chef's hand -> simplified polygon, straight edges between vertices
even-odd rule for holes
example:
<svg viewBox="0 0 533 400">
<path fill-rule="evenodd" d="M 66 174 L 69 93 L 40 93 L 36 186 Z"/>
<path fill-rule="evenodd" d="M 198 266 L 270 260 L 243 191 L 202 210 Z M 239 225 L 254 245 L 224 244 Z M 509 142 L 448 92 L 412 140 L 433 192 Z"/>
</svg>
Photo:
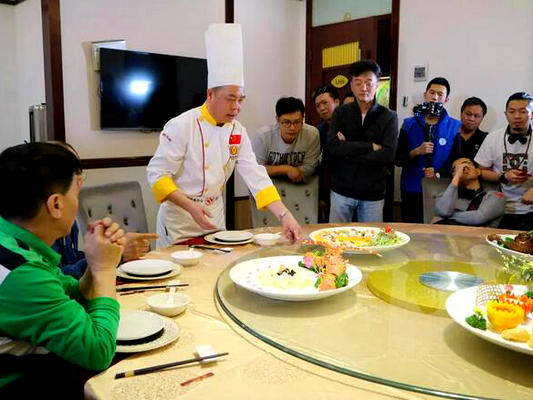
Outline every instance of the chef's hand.
<svg viewBox="0 0 533 400">
<path fill-rule="evenodd" d="M 208 209 L 202 205 L 198 203 L 191 201 L 187 209 L 187 210 L 198 225 L 203 229 L 207 230 L 211 230 L 216 229 L 215 225 L 206 218 L 211 217 L 212 216 Z"/>
<path fill-rule="evenodd" d="M 150 247 L 150 240 L 158 239 L 158 235 L 153 233 L 135 233 L 131 232 L 125 234 L 125 245 L 123 253 L 123 261 L 129 261 L 138 259 L 143 256 L 149 251 Z"/>
<path fill-rule="evenodd" d="M 301 228 L 299 224 L 290 212 L 288 212 L 281 218 L 281 222 L 283 229 L 284 236 L 292 243 L 293 242 L 301 239 L 303 233 Z"/>
</svg>

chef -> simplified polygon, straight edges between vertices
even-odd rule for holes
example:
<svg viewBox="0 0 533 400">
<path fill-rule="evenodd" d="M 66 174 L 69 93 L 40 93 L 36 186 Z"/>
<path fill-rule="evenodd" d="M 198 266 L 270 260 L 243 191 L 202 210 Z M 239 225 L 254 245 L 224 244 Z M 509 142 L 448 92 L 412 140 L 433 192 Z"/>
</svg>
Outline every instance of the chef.
<svg viewBox="0 0 533 400">
<path fill-rule="evenodd" d="M 298 223 L 282 202 L 264 167 L 257 164 L 246 129 L 236 120 L 244 100 L 243 59 L 241 26 L 237 24 L 214 24 L 209 26 L 205 36 L 207 54 L 208 76 L 207 101 L 200 107 L 192 109 L 168 121 L 160 135 L 159 145 L 147 168 L 148 179 L 157 202 L 161 204 L 157 218 L 158 247 L 168 246 L 181 239 L 199 236 L 211 232 L 225 229 L 224 201 L 222 195 L 226 181 L 236 168 L 254 197 L 258 209 L 267 208 L 279 219 L 286 237 L 291 240 L 300 239 L 301 229 Z"/>
</svg>

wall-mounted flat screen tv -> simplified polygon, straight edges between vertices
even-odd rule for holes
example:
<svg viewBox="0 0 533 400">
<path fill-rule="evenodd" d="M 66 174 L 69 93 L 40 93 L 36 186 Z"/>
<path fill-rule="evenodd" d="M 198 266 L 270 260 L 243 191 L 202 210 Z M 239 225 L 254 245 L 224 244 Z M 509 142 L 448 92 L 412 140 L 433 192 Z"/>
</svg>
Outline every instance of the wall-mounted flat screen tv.
<svg viewBox="0 0 533 400">
<path fill-rule="evenodd" d="M 207 65 L 205 59 L 112 49 L 101 48 L 100 53 L 100 95 L 101 99 L 100 120 L 102 129 L 115 130 L 161 130 L 167 121 L 185 111 L 202 104 L 206 100 L 207 77 Z"/>
</svg>

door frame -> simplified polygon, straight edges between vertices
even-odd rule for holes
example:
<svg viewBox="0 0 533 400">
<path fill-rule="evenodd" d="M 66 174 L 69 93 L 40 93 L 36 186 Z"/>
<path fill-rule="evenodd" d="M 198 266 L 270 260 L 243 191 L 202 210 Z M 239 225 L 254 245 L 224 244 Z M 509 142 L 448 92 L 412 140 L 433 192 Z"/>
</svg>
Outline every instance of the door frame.
<svg viewBox="0 0 533 400">
<path fill-rule="evenodd" d="M 390 72 L 391 82 L 389 100 L 389 108 L 396 111 L 397 99 L 398 61 L 399 35 L 399 18 L 400 0 L 392 0 L 391 25 L 391 59 Z M 311 84 L 312 62 L 313 55 L 312 52 L 312 16 L 313 0 L 306 0 L 306 51 L 305 60 L 306 66 L 305 71 L 305 97 L 308 111 L 314 108 L 312 102 L 312 94 L 314 89 Z"/>
</svg>

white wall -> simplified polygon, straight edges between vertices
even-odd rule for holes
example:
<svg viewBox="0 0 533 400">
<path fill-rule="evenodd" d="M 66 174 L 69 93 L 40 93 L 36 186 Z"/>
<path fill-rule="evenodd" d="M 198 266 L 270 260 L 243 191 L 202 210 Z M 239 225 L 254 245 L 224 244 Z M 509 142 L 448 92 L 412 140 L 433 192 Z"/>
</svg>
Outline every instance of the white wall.
<svg viewBox="0 0 533 400">
<path fill-rule="evenodd" d="M 15 36 L 14 6 L 0 4 L 0 110 L 2 110 L 2 115 L 0 118 L 0 151 L 20 141 L 18 130 L 16 115 L 16 105 L 18 101 L 17 84 Z"/>
<path fill-rule="evenodd" d="M 17 89 L 18 95 L 16 116 L 18 123 L 18 129 L 20 137 L 24 140 L 29 140 L 29 132 L 28 107 L 31 105 L 45 103 L 44 59 L 43 46 L 41 4 L 41 0 L 27 0 L 14 7 L 15 31 L 16 60 L 17 70 Z"/>
<path fill-rule="evenodd" d="M 126 39 L 126 49 L 205 58 L 204 32 L 210 23 L 224 22 L 224 0 L 189 1 L 185 0 L 91 0 L 61 0 L 61 21 L 66 140 L 78 150 L 82 158 L 97 158 L 153 155 L 159 139 L 157 133 L 148 134 L 132 131 L 100 131 L 99 126 L 99 102 L 97 95 L 99 76 L 92 68 L 90 56 L 90 42 L 103 40 Z M 150 230 L 155 232 L 155 219 L 157 207 L 146 181 L 145 167 L 133 167 L 89 171 L 87 184 L 93 185 L 126 180 L 137 180 L 142 186 L 146 211 Z"/>
<path fill-rule="evenodd" d="M 486 131 L 505 126 L 506 122 L 503 112 L 507 98 L 516 91 L 524 91 L 533 92 L 533 75 L 531 71 L 533 64 L 533 0 L 514 0 L 510 1 L 492 0 L 401 0 L 400 6 L 398 101 L 397 105 L 400 118 L 410 116 L 413 105 L 421 101 L 427 82 L 414 82 L 412 78 L 412 69 L 415 64 L 429 64 L 429 77 L 444 76 L 451 82 L 451 96 L 447 109 L 457 119 L 460 113 L 460 107 L 465 98 L 472 96 L 480 97 L 487 103 L 488 113 L 482 125 Z M 406 108 L 401 105 L 403 96 L 409 96 L 409 104 Z"/>
<path fill-rule="evenodd" d="M 15 6 L 0 4 L 0 109 L 2 113 L 0 120 L 0 150 L 19 143 L 29 139 L 29 132 L 28 109 L 30 105 L 42 103 L 45 99 L 41 7 L 40 0 L 28 0 Z"/>
<path fill-rule="evenodd" d="M 61 8 L 61 22 L 66 139 L 78 149 L 82 158 L 134 156 L 152 155 L 157 145 L 158 134 L 154 133 L 147 134 L 133 131 L 100 131 L 99 126 L 99 102 L 97 96 L 99 77 L 97 72 L 93 71 L 90 55 L 90 42 L 104 40 L 125 39 L 127 49 L 185 56 L 205 57 L 204 32 L 210 23 L 224 21 L 224 2 L 220 0 L 189 1 L 185 0 L 138 0 L 134 1 L 128 0 L 64 0 L 60 2 Z"/>
<path fill-rule="evenodd" d="M 275 122 L 275 103 L 280 97 L 287 96 L 300 97 L 303 101 L 305 97 L 305 25 L 306 9 L 305 2 L 293 0 L 235 0 L 235 22 L 242 24 L 244 52 L 244 74 L 246 98 L 244 106 L 238 119 L 243 123 L 252 138 L 259 127 Z M 236 196 L 247 196 L 248 192 L 241 178 L 239 176 L 236 180 Z"/>
</svg>

